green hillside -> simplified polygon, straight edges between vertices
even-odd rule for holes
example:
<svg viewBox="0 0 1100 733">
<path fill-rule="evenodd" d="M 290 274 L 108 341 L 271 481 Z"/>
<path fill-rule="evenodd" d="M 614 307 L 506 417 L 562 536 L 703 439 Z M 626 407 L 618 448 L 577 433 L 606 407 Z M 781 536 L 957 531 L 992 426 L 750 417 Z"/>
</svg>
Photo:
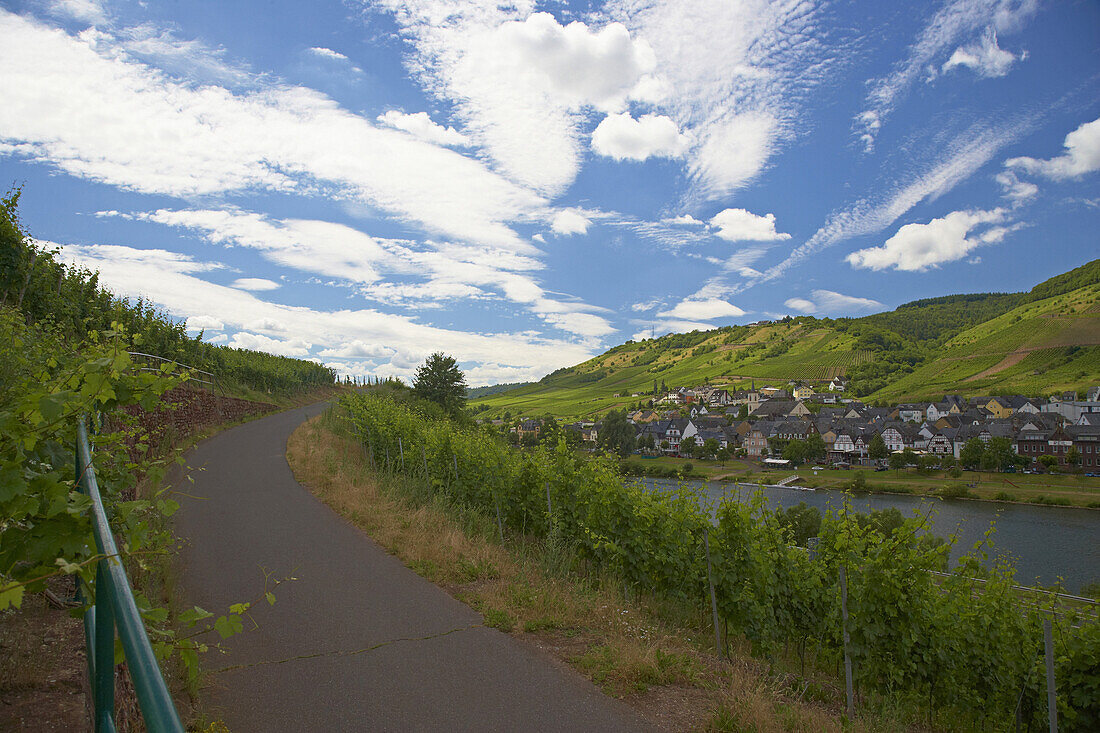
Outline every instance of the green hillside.
<svg viewBox="0 0 1100 733">
<path fill-rule="evenodd" d="M 491 415 L 552 415 L 573 419 L 593 416 L 648 400 L 658 388 L 710 384 L 737 388 L 766 383 L 777 385 L 793 380 L 823 383 L 838 375 L 851 379 L 850 393 L 877 402 L 941 397 L 944 392 L 1041 394 L 1064 389 L 1082 389 L 1100 380 L 1100 259 L 1038 285 L 1028 293 L 955 295 L 910 302 L 892 311 L 856 319 L 822 319 L 802 317 L 750 326 L 734 326 L 625 343 L 581 364 L 557 370 L 535 383 L 476 399 L 473 403 Z"/>
</svg>

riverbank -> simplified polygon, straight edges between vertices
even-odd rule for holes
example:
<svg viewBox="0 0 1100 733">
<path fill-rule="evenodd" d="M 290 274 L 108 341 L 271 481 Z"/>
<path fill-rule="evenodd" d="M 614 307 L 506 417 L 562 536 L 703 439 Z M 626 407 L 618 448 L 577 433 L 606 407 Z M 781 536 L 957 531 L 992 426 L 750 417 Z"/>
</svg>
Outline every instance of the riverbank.
<svg viewBox="0 0 1100 733">
<path fill-rule="evenodd" d="M 691 480 L 763 484 L 775 484 L 792 476 L 798 477 L 792 484 L 808 488 L 839 490 L 852 489 L 857 473 L 862 471 L 865 483 L 859 492 L 907 495 L 1100 509 L 1100 478 L 1074 474 L 1013 474 L 971 471 L 964 471 L 956 478 L 943 470 L 924 472 L 913 469 L 877 471 L 870 468 L 845 470 L 804 467 L 796 469 L 764 470 L 757 463 L 744 460 L 706 461 L 662 457 L 641 459 L 634 456 L 625 463 L 632 466 L 644 466 L 647 470 L 682 471 L 686 464 L 691 464 L 691 472 L 684 477 Z"/>
</svg>

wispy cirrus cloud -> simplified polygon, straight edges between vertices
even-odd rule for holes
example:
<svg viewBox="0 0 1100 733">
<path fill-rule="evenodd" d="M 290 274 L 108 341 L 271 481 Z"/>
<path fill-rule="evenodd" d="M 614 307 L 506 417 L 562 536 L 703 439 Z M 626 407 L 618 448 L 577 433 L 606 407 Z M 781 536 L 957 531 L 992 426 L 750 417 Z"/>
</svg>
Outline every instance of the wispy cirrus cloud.
<svg viewBox="0 0 1100 733">
<path fill-rule="evenodd" d="M 165 307 L 173 315 L 190 317 L 197 323 L 218 321 L 227 332 L 223 343 L 324 360 L 345 373 L 411 376 L 417 363 L 436 349 L 459 355 L 474 368 L 482 364 L 513 371 L 527 379 L 536 378 L 565 363 L 579 363 L 594 355 L 588 347 L 570 340 L 541 338 L 527 333 L 471 333 L 427 325 L 412 317 L 389 314 L 373 309 L 320 310 L 299 306 L 290 306 L 263 300 L 251 292 L 210 282 L 203 275 L 225 269 L 223 265 L 164 250 L 140 249 L 114 245 L 67 245 L 61 248 L 64 260 L 100 271 L 101 281 L 123 296 L 146 298 Z M 385 345 L 385 349 L 370 356 L 378 362 L 360 362 L 369 344 Z"/>
<path fill-rule="evenodd" d="M 785 301 L 786 306 L 802 313 L 811 314 L 847 314 L 855 312 L 863 312 L 882 308 L 883 304 L 873 299 L 846 295 L 833 291 L 821 289 L 815 289 L 812 293 L 810 298 L 792 298 Z"/>
<path fill-rule="evenodd" d="M 311 89 L 276 84 L 238 93 L 217 85 L 197 86 L 167 77 L 155 68 L 118 55 L 110 41 L 98 34 L 93 40 L 76 36 L 0 10 L 0 61 L 9 72 L 0 77 L 0 139 L 7 153 L 48 164 L 75 176 L 138 192 L 186 196 L 254 190 L 319 193 L 363 202 L 434 233 L 528 253 L 534 248 L 518 236 L 508 222 L 531 220 L 547 208 L 544 198 L 497 175 L 480 162 L 392 130 L 379 128 Z"/>
<path fill-rule="evenodd" d="M 866 151 L 872 150 L 882 125 L 915 83 L 939 65 L 937 60 L 952 52 L 944 67 L 968 66 L 988 76 L 1002 75 L 1016 57 L 996 46 L 996 32 L 1009 33 L 1020 29 L 1038 9 L 1038 0 L 949 0 L 931 17 L 905 55 L 888 75 L 871 80 L 864 108 L 855 118 L 856 131 Z"/>
<path fill-rule="evenodd" d="M 687 153 L 689 171 L 695 185 L 694 198 L 719 199 L 747 185 L 763 171 L 771 157 L 797 130 L 802 104 L 811 90 L 826 82 L 838 48 L 825 42 L 818 28 L 821 3 L 796 0 L 763 3 L 750 0 L 616 0 L 604 12 L 629 27 L 634 35 L 651 45 L 657 61 L 652 76 L 660 81 L 649 103 L 665 112 L 694 143 Z"/>
<path fill-rule="evenodd" d="M 1030 128 L 1031 120 L 1023 119 L 992 128 L 981 125 L 973 127 L 949 142 L 942 158 L 908 180 L 896 183 L 886 196 L 865 197 L 830 215 L 825 223 L 804 243 L 792 251 L 784 260 L 768 269 L 759 280 L 770 281 L 780 276 L 796 264 L 823 249 L 853 237 L 876 233 L 892 224 L 922 201 L 935 199 L 969 178 L 986 164 L 1003 148 Z"/>
</svg>

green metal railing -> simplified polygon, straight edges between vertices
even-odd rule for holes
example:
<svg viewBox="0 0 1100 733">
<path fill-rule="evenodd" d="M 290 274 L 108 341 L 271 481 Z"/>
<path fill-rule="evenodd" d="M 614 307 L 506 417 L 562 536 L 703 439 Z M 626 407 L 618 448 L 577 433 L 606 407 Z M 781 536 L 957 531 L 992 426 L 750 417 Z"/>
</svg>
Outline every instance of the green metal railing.
<svg viewBox="0 0 1100 733">
<path fill-rule="evenodd" d="M 146 727 L 151 731 L 171 731 L 180 733 L 184 730 L 154 655 L 109 525 L 97 484 L 85 425 L 82 419 L 77 423 L 76 476 L 78 486 L 91 499 L 92 522 L 99 558 L 96 569 L 95 600 L 84 613 L 84 622 L 89 679 L 92 687 L 95 732 L 115 732 L 115 676 L 114 643 L 117 628 Z"/>
</svg>

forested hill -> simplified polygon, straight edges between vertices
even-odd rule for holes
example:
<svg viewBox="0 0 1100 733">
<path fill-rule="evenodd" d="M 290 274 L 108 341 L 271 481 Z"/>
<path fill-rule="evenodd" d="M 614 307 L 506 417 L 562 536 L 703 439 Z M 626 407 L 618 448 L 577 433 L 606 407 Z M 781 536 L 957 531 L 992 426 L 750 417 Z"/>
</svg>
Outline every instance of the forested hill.
<svg viewBox="0 0 1100 733">
<path fill-rule="evenodd" d="M 335 375 L 331 369 L 313 362 L 254 351 L 215 345 L 187 334 L 184 322 L 172 318 L 143 300 L 132 301 L 119 297 L 99 284 L 98 275 L 86 269 L 67 266 L 58 259 L 58 253 L 41 247 L 24 230 L 18 216 L 19 191 L 14 191 L 0 199 L 0 317 L 19 319 L 27 330 L 23 338 L 50 339 L 65 348 L 74 349 L 92 332 L 103 332 L 118 322 L 136 341 L 135 349 L 211 372 L 217 376 L 221 387 L 243 397 L 290 393 L 334 383 Z"/>
<path fill-rule="evenodd" d="M 874 401 L 938 398 L 946 391 L 967 394 L 1045 394 L 1070 389 L 1082 390 L 1100 381 L 1100 259 L 1038 284 L 1028 292 L 951 295 L 909 302 L 891 311 L 859 318 L 821 319 L 807 316 L 665 336 L 619 345 L 582 364 L 557 370 L 536 383 L 476 399 L 490 414 L 537 415 L 549 413 L 565 417 L 593 416 L 615 407 L 639 405 L 664 387 L 722 384 L 734 388 L 799 380 L 820 383 L 840 375 L 850 379 L 849 393 Z"/>
</svg>

